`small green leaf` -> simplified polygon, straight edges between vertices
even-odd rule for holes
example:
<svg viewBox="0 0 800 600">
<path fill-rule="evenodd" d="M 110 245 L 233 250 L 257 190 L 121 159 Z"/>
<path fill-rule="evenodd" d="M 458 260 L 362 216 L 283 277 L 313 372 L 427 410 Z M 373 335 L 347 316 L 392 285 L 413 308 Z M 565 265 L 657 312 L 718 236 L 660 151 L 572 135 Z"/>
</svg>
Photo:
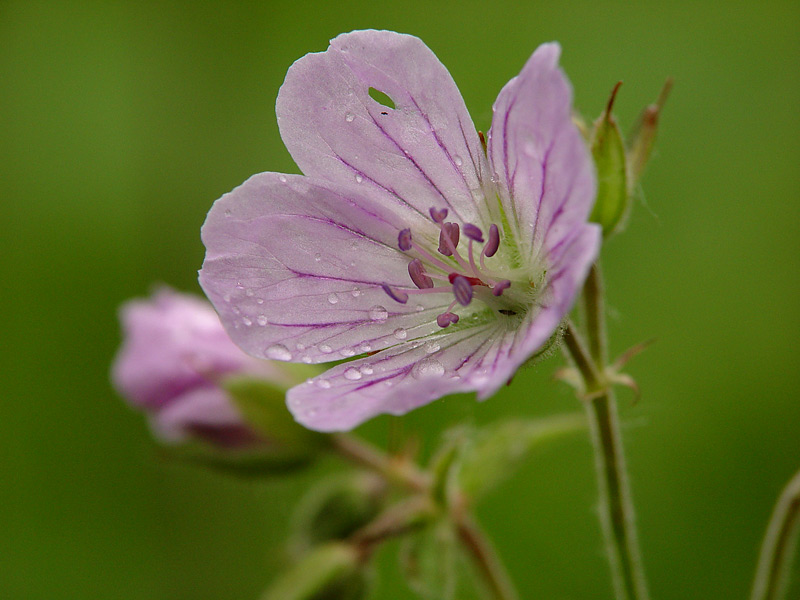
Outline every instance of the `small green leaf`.
<svg viewBox="0 0 800 600">
<path fill-rule="evenodd" d="M 358 551 L 353 546 L 342 543 L 329 543 L 315 548 L 293 566 L 271 585 L 262 597 L 262 600 L 361 600 L 367 597 L 368 587 Z"/>
<path fill-rule="evenodd" d="M 461 548 L 456 531 L 449 519 L 443 518 L 436 521 L 418 533 L 406 539 L 401 547 L 400 558 L 401 568 L 406 582 L 419 598 L 426 600 L 468 600 L 481 598 L 481 585 L 473 575 L 473 570 Z"/>
<path fill-rule="evenodd" d="M 465 496 L 473 500 L 477 499 L 507 478 L 530 457 L 533 451 L 572 432 L 579 431 L 587 426 L 583 414 L 570 414 L 534 420 L 512 420 L 493 425 L 478 431 L 475 439 L 463 452 L 458 480 L 460 489 Z"/>
<path fill-rule="evenodd" d="M 233 400 L 243 417 L 252 428 L 263 436 L 269 449 L 278 457 L 293 458 L 311 458 L 328 443 L 328 436 L 306 429 L 295 421 L 285 404 L 285 390 L 267 381 L 243 376 L 226 378 L 222 384 Z"/>
<path fill-rule="evenodd" d="M 626 214 L 629 202 L 625 145 L 619 128 L 611 112 L 620 82 L 614 89 L 605 110 L 594 124 L 591 142 L 591 149 L 597 171 L 598 181 L 597 198 L 589 220 L 600 224 L 606 237 L 612 234 L 619 226 Z"/>
</svg>

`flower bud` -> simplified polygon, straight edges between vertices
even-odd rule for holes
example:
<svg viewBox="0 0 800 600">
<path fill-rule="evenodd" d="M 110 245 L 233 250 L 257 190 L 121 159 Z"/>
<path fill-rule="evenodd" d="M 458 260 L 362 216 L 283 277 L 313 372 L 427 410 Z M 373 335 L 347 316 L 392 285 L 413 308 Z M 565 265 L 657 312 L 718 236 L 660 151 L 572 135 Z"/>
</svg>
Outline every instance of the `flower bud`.
<svg viewBox="0 0 800 600">
<path fill-rule="evenodd" d="M 156 437 L 170 445 L 199 440 L 217 449 L 243 451 L 269 451 L 274 455 L 277 449 L 286 456 L 286 440 L 292 438 L 293 428 L 304 430 L 293 421 L 283 402 L 284 391 L 303 379 L 281 365 L 248 356 L 231 341 L 210 304 L 198 298 L 162 288 L 152 298 L 131 300 L 120 311 L 124 340 L 112 367 L 112 380 L 117 390 L 134 407 L 146 412 Z M 275 440 L 268 432 L 246 420 L 236 401 L 240 396 L 245 402 L 255 396 L 261 405 L 272 405 L 273 421 L 280 421 Z"/>
</svg>

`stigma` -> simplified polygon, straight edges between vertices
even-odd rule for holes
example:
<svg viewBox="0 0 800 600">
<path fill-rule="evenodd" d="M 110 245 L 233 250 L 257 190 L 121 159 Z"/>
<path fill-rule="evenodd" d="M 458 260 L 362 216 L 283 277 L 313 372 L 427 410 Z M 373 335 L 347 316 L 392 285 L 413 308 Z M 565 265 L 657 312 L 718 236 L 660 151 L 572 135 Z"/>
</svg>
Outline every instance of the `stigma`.
<svg viewBox="0 0 800 600">
<path fill-rule="evenodd" d="M 470 305 L 476 295 L 484 290 L 491 292 L 491 296 L 498 297 L 511 286 L 511 281 L 501 278 L 486 265 L 486 259 L 495 256 L 500 246 L 500 232 L 497 224 L 491 224 L 486 234 L 476 225 L 469 223 L 461 224 L 446 221 L 449 210 L 433 208 L 429 210 L 431 219 L 439 228 L 438 249 L 431 251 L 415 241 L 409 228 L 401 230 L 398 235 L 398 249 L 412 257 L 408 265 L 409 278 L 414 287 L 400 289 L 384 283 L 382 287 L 386 294 L 395 301 L 405 304 L 412 294 L 451 294 L 452 301 L 445 311 L 436 317 L 437 324 L 443 329 L 459 321 L 459 316 L 454 311 L 457 305 L 465 307 Z M 466 241 L 466 252 L 459 252 L 459 244 L 463 237 Z M 475 245 L 483 245 L 479 253 Z"/>
</svg>

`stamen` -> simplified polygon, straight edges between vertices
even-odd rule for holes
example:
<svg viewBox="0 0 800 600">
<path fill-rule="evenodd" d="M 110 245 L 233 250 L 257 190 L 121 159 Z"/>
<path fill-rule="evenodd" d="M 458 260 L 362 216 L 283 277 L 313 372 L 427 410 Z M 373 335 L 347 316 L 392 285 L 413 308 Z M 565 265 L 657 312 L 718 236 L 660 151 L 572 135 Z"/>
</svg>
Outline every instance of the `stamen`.
<svg viewBox="0 0 800 600">
<path fill-rule="evenodd" d="M 511 283 L 509 280 L 503 280 L 494 285 L 492 289 L 492 294 L 498 298 L 502 294 L 504 290 L 510 287 Z"/>
<path fill-rule="evenodd" d="M 489 231 L 488 240 L 481 253 L 487 257 L 493 257 L 499 248 L 500 239 L 499 234 L 499 230 L 496 224 L 491 224 Z"/>
<path fill-rule="evenodd" d="M 407 251 L 411 249 L 411 245 L 412 237 L 410 229 L 407 228 L 400 231 L 398 235 L 398 245 L 401 251 Z"/>
<path fill-rule="evenodd" d="M 458 315 L 450 312 L 446 312 L 437 316 L 436 320 L 438 325 L 442 328 L 446 328 L 451 324 L 457 323 L 459 319 Z"/>
<path fill-rule="evenodd" d="M 460 229 L 458 224 L 456 223 L 447 222 L 442 224 L 439 240 L 438 252 L 446 256 L 453 256 L 459 241 L 460 235 Z"/>
<path fill-rule="evenodd" d="M 477 226 L 468 223 L 464 225 L 463 230 L 464 234 L 469 238 L 479 243 L 483 243 L 484 241 L 482 231 Z"/>
<path fill-rule="evenodd" d="M 414 284 L 420 289 L 424 289 L 433 288 L 433 281 L 426 273 L 422 261 L 415 257 L 408 265 L 408 272 Z"/>
<path fill-rule="evenodd" d="M 448 214 L 448 208 L 438 209 L 434 208 L 436 207 L 431 207 L 429 210 L 432 220 L 438 224 L 442 223 Z"/>
<path fill-rule="evenodd" d="M 472 286 L 467 278 L 461 275 L 458 275 L 453 278 L 453 293 L 456 299 L 461 305 L 466 306 L 470 304 L 473 296 L 473 290 Z"/>
<path fill-rule="evenodd" d="M 398 302 L 403 304 L 407 303 L 408 299 L 408 294 L 400 290 L 396 290 L 391 287 L 386 283 L 382 283 L 381 286 L 384 292 L 390 297 L 394 300 Z"/>
</svg>

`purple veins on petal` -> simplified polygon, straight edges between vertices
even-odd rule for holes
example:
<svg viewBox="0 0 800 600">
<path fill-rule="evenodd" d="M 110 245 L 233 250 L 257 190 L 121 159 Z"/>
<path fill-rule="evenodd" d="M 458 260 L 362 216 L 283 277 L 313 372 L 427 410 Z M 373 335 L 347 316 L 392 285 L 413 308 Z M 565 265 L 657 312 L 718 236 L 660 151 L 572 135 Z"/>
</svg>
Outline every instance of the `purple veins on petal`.
<svg viewBox="0 0 800 600">
<path fill-rule="evenodd" d="M 463 229 L 464 235 L 476 242 L 481 243 L 484 241 L 482 232 L 479 227 L 469 223 L 464 225 Z"/>
<path fill-rule="evenodd" d="M 467 278 L 461 275 L 458 275 L 453 278 L 453 292 L 456 299 L 461 305 L 466 306 L 470 304 L 473 296 L 473 288 Z"/>
<path fill-rule="evenodd" d="M 492 224 L 489 230 L 488 241 L 484 247 L 483 251 L 484 255 L 488 257 L 492 257 L 496 253 L 499 248 L 500 239 L 499 234 L 499 230 L 496 224 Z"/>
<path fill-rule="evenodd" d="M 510 287 L 511 283 L 509 280 L 502 280 L 493 286 L 492 293 L 495 296 L 501 296 L 504 290 Z"/>
<path fill-rule="evenodd" d="M 448 237 L 451 242 L 453 249 L 457 247 L 460 237 L 460 229 L 458 224 L 456 223 L 447 222 L 442 224 L 442 228 L 440 234 L 438 252 L 446 256 L 452 256 L 453 252 L 450 248 L 450 244 L 447 243 Z"/>
<path fill-rule="evenodd" d="M 448 214 L 448 208 L 436 209 L 435 207 L 431 207 L 429 211 L 431 216 L 432 220 L 437 223 L 442 223 Z"/>
<path fill-rule="evenodd" d="M 428 289 L 433 287 L 433 282 L 431 278 L 427 276 L 421 260 L 416 258 L 408 264 L 408 272 L 414 284 L 420 289 Z"/>
<path fill-rule="evenodd" d="M 381 286 L 384 292 L 390 297 L 397 302 L 403 304 L 407 303 L 408 299 L 408 294 L 400 290 L 396 290 L 394 289 L 386 283 L 382 283 Z"/>
<path fill-rule="evenodd" d="M 398 245 L 400 249 L 405 252 L 411 249 L 411 243 L 412 237 L 410 229 L 407 228 L 400 231 L 398 235 Z"/>
</svg>

